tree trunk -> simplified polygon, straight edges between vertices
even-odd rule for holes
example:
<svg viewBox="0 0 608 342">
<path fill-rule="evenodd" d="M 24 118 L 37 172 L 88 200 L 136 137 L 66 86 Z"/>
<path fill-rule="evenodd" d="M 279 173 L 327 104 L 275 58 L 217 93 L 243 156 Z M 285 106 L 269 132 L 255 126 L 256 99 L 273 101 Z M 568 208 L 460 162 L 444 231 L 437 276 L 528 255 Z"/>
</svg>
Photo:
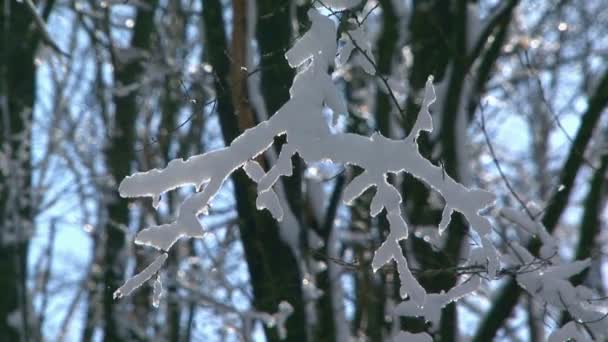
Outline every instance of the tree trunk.
<svg viewBox="0 0 608 342">
<path fill-rule="evenodd" d="M 121 321 L 122 316 L 114 302 L 113 293 L 124 282 L 124 257 L 125 231 L 129 225 L 129 215 L 128 200 L 119 196 L 114 185 L 106 208 L 109 220 L 105 228 L 105 251 L 103 259 L 104 281 L 103 309 L 104 315 L 104 341 L 120 341 L 126 338 L 121 330 L 124 325 Z M 110 139 L 104 153 L 109 172 L 116 184 L 130 174 L 134 158 L 135 130 L 137 115 L 136 90 L 125 95 L 113 93 L 113 100 L 115 108 L 109 131 Z M 139 9 L 137 13 L 130 47 L 145 53 L 149 51 L 153 26 L 154 10 L 157 2 L 153 2 L 150 9 Z M 114 80 L 116 85 L 121 86 L 131 85 L 139 81 L 143 72 L 142 57 L 123 64 L 112 51 L 112 63 L 114 67 Z"/>
<path fill-rule="evenodd" d="M 0 330 L 0 334 L 6 341 L 27 341 L 31 339 L 29 320 L 29 304 L 26 284 L 27 274 L 27 259 L 29 240 L 33 227 L 32 211 L 30 206 L 31 170 L 31 156 L 30 152 L 31 134 L 29 129 L 33 114 L 36 91 L 35 67 L 34 60 L 39 38 L 34 26 L 32 17 L 24 3 L 7 0 L 0 0 L 0 150 L 9 163 L 8 174 L 0 169 Z"/>
<path fill-rule="evenodd" d="M 239 228 L 247 262 L 253 290 L 253 305 L 257 310 L 270 313 L 277 312 L 280 301 L 288 301 L 295 310 L 286 322 L 287 337 L 284 341 L 306 341 L 306 322 L 301 284 L 302 278 L 297 261 L 290 248 L 280 237 L 278 224 L 266 211 L 260 212 L 255 207 L 256 188 L 242 171 L 237 171 L 230 177 L 234 183 L 236 203 L 239 220 Z M 231 72 L 230 58 L 227 58 L 228 51 L 222 15 L 223 8 L 218 0 L 205 0 L 203 4 L 203 18 L 206 43 L 206 57 L 212 66 L 215 74 L 215 86 L 218 112 L 222 133 L 226 144 L 229 145 L 241 132 L 230 92 L 232 88 L 229 80 Z M 289 98 L 281 98 L 279 93 L 275 93 L 267 105 L 269 112 L 273 112 Z M 267 341 L 280 341 L 276 328 L 264 327 Z M 280 42 L 284 30 L 276 26 L 272 28 L 273 34 L 265 37 L 266 41 L 276 39 Z M 274 88 L 280 82 L 266 78 Z M 262 68 L 274 69 L 274 65 L 270 67 L 263 60 Z M 285 77 L 275 72 L 271 73 L 277 77 Z M 280 93 L 288 94 L 287 88 Z"/>
</svg>

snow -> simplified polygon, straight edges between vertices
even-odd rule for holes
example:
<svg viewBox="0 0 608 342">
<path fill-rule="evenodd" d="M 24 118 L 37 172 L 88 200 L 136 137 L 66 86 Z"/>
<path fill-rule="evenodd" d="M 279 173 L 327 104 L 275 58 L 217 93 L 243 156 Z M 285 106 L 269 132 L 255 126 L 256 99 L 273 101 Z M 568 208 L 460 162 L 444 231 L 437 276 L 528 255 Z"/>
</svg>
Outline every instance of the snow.
<svg viewBox="0 0 608 342">
<path fill-rule="evenodd" d="M 397 306 L 402 314 L 423 316 L 428 320 L 436 322 L 442 307 L 477 289 L 481 279 L 474 276 L 446 293 L 428 294 L 412 274 L 399 242 L 408 238 L 408 227 L 402 216 L 400 191 L 387 181 L 389 174 L 408 173 L 427 184 L 444 199 L 445 205 L 439 229 L 442 233 L 448 226 L 453 212 L 460 212 L 476 232 L 482 243 L 481 247 L 472 251 L 473 261 L 486 265 L 493 276 L 498 268 L 497 254 L 487 236 L 490 230 L 490 221 L 478 213 L 494 202 L 494 195 L 485 191 L 469 189 L 446 174 L 442 168 L 434 165 L 419 154 L 417 140 L 421 131 L 433 132 L 433 123 L 429 109 L 436 99 L 432 76 L 427 79 L 421 109 L 410 135 L 403 139 L 393 140 L 376 133 L 369 137 L 348 133 L 332 133 L 323 114 L 326 106 L 332 110 L 334 126 L 339 115 L 347 114 L 347 108 L 329 73 L 334 64 L 337 50 L 335 22 L 311 8 L 308 13 L 312 26 L 285 55 L 290 65 L 298 70 L 290 90 L 291 98 L 270 118 L 247 130 L 228 146 L 183 160 L 173 160 L 165 168 L 136 173 L 124 179 L 118 188 L 122 197 L 151 197 L 156 207 L 163 193 L 193 184 L 197 191 L 182 202 L 174 222 L 146 228 L 137 234 L 135 243 L 149 246 L 167 252 L 179 238 L 201 238 L 206 233 L 198 218 L 198 214 L 203 214 L 228 177 L 242 167 L 250 179 L 257 184 L 256 207 L 261 210 L 266 209 L 278 220 L 288 221 L 281 225 L 281 236 L 299 256 L 299 225 L 291 213 L 281 205 L 281 190 L 278 194 L 274 188 L 279 178 L 292 174 L 291 156 L 297 154 L 309 165 L 321 161 L 356 165 L 366 170 L 348 184 L 343 193 L 343 203 L 350 204 L 367 189 L 373 186 L 376 190 L 370 205 L 370 212 L 373 217 L 384 211 L 389 222 L 390 232 L 374 254 L 372 265 L 374 271 L 392 261 L 396 263 L 400 281 L 400 296 L 411 299 Z M 116 293 L 116 297 L 127 295 L 156 274 L 166 259 L 164 252 L 146 269 L 125 283 Z M 266 172 L 254 159 L 272 146 L 275 137 L 286 135 L 287 140 L 273 166 Z M 308 281 L 304 288 L 313 298 L 318 296 L 313 283 Z M 332 6 L 345 6 L 346 2 L 331 2 Z M 153 297 L 158 300 L 161 291 L 159 286 Z M 288 313 L 286 306 L 277 321 Z M 428 335 L 417 335 L 417 339 L 424 340 Z M 364 35 L 361 30 L 353 36 Z"/>
<path fill-rule="evenodd" d="M 267 209 L 276 220 L 281 221 L 283 220 L 284 212 L 283 208 L 275 191 L 270 189 L 259 195 L 256 201 L 256 208 L 260 210 Z M 264 170 L 257 162 L 253 161 L 249 161 L 245 164 L 244 169 L 246 173 L 250 178 L 256 182 L 260 181 L 264 175 Z"/>
<path fill-rule="evenodd" d="M 342 10 L 351 8 L 358 5 L 360 2 L 360 0 L 324 0 L 322 1 L 318 1 L 316 5 L 318 7 L 323 8 L 328 7 L 333 9 L 334 10 Z"/>
<path fill-rule="evenodd" d="M 402 331 L 392 339 L 395 342 L 432 342 L 433 340 L 431 336 L 426 333 L 417 333 L 415 334 L 403 331 Z"/>
<path fill-rule="evenodd" d="M 349 58 L 351 58 L 353 64 L 361 66 L 365 72 L 371 75 L 375 75 L 375 70 L 374 66 L 375 62 L 372 47 L 363 26 L 356 25 L 353 19 L 348 20 L 356 27 L 346 33 L 342 33 L 342 40 L 344 44 L 340 50 L 339 55 L 339 65 L 346 65 Z M 356 49 L 357 45 L 367 57 L 363 56 L 359 53 L 353 55 L 352 52 Z"/>
<path fill-rule="evenodd" d="M 113 295 L 114 299 L 122 298 L 122 297 L 130 295 L 134 290 L 138 288 L 144 283 L 154 276 L 160 269 L 168 257 L 168 253 L 163 253 L 154 260 L 154 261 L 141 272 L 129 279 L 128 281 L 115 291 Z M 157 292 L 155 284 L 155 293 Z M 156 297 L 156 294 L 153 296 Z M 156 281 L 160 282 L 159 280 Z"/>
<path fill-rule="evenodd" d="M 447 305 L 458 300 L 465 295 L 477 290 L 481 284 L 481 277 L 474 275 L 467 280 L 451 289 L 446 294 L 445 292 L 429 294 L 426 296 L 426 300 L 423 305 L 415 302 L 415 300 L 405 301 L 396 306 L 394 313 L 400 316 L 419 317 L 423 317 L 426 321 L 431 323 L 434 327 L 438 327 L 441 316 L 441 310 Z"/>
<path fill-rule="evenodd" d="M 549 265 L 541 264 L 533 255 L 520 245 L 515 242 L 511 245 L 515 255 L 513 259 L 519 260 L 520 270 L 515 278 L 521 287 L 534 296 L 538 302 L 549 304 L 562 310 L 568 311 L 570 315 L 580 322 L 585 322 L 585 326 L 597 337 L 605 337 L 608 330 L 608 321 L 604 319 L 606 314 L 604 308 L 598 308 L 585 304 L 589 298 L 590 289 L 583 286 L 575 287 L 570 283 L 569 278 L 581 272 L 590 266 L 590 259 L 563 264 L 557 263 Z M 568 327 L 565 331 L 570 331 Z"/>
<path fill-rule="evenodd" d="M 162 284 L 158 276 L 155 281 L 154 280 L 152 299 L 152 303 L 155 308 L 158 308 L 160 305 L 160 300 L 162 296 L 163 292 L 163 289 Z"/>
<path fill-rule="evenodd" d="M 569 322 L 563 326 L 559 329 L 553 332 L 548 338 L 548 342 L 561 342 L 569 340 L 567 339 L 572 339 L 577 342 L 591 342 L 591 339 L 590 339 L 578 329 L 577 325 L 573 322 Z"/>
<path fill-rule="evenodd" d="M 278 312 L 274 316 L 274 321 L 278 330 L 279 338 L 281 339 L 285 339 L 287 335 L 287 331 L 285 327 L 285 323 L 288 317 L 292 314 L 294 310 L 292 306 L 286 301 L 282 301 L 279 305 Z"/>
<path fill-rule="evenodd" d="M 557 253 L 557 243 L 553 237 L 547 232 L 546 228 L 542 225 L 541 221 L 542 215 L 537 215 L 534 219 L 524 211 L 518 211 L 514 209 L 505 207 L 500 209 L 500 215 L 512 222 L 515 223 L 515 228 L 522 229 L 526 233 L 533 236 L 538 236 L 543 244 L 541 251 L 541 258 L 549 258 Z M 534 204 L 529 206 L 534 210 Z"/>
</svg>

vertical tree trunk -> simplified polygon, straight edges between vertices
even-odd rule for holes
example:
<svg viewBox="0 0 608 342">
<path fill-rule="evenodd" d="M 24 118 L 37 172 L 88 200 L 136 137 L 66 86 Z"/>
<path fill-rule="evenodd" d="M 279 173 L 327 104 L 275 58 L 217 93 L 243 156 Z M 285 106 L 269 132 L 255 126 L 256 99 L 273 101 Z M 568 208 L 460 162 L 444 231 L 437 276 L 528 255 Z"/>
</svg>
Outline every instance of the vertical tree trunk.
<svg viewBox="0 0 608 342">
<path fill-rule="evenodd" d="M 8 173 L 0 169 L 0 336 L 7 341 L 27 341 L 31 338 L 29 322 L 29 306 L 26 286 L 28 245 L 33 223 L 32 211 L 29 205 L 31 182 L 31 158 L 30 151 L 31 133 L 29 129 L 33 114 L 36 90 L 34 57 L 38 44 L 38 35 L 33 24 L 33 20 L 24 3 L 7 0 L 0 0 L 0 151 L 9 162 Z"/>
<path fill-rule="evenodd" d="M 279 0 L 257 0 L 257 12 L 256 35 L 259 49 L 261 72 L 261 90 L 269 117 L 272 116 L 280 107 L 290 99 L 289 91 L 295 72 L 288 64 L 284 54 L 292 46 L 292 27 L 290 9 L 293 1 Z M 288 203 L 297 220 L 302 223 L 303 196 L 302 191 L 302 172 L 303 164 L 300 159 L 294 156 L 292 160 L 293 166 L 293 176 L 282 179 Z M 285 140 L 284 136 L 277 139 L 277 146 L 281 147 Z M 306 233 L 305 228 L 301 232 Z M 303 238 L 303 243 L 307 239 Z"/>
<path fill-rule="evenodd" d="M 434 75 L 436 82 L 445 82 L 446 86 L 444 97 L 438 99 L 435 112 L 440 116 L 440 127 L 436 127 L 440 134 L 441 158 L 438 162 L 444 167 L 446 172 L 458 181 L 465 175 L 459 174 L 459 164 L 468 162 L 462 159 L 462 144 L 458 141 L 463 138 L 458 128 L 460 120 L 466 121 L 462 125 L 468 125 L 475 110 L 477 96 L 474 91 L 480 92 L 484 88 L 503 42 L 512 11 L 518 1 L 511 1 L 490 29 L 499 30 L 493 44 L 484 50 L 485 44 L 480 44 L 479 50 L 468 51 L 467 47 L 477 42 L 468 42 L 468 25 L 478 18 L 468 18 L 467 0 L 452 2 L 448 5 L 440 2 L 420 0 L 414 2 L 414 12 L 410 26 L 414 64 L 410 78 L 410 86 L 414 89 L 422 89 L 427 76 Z M 439 253 L 433 252 L 426 243 L 414 237 L 413 244 L 417 258 L 423 267 L 435 268 L 439 265 L 455 265 L 459 259 L 463 242 L 468 230 L 468 226 L 460 214 L 455 214 L 448 228 L 447 246 Z M 438 213 L 428 209 L 427 202 L 428 188 L 407 176 L 406 187 L 414 203 L 411 218 L 414 223 L 438 223 Z M 439 335 L 442 341 L 454 341 L 457 337 L 457 320 L 455 304 L 453 302 L 443 309 Z M 434 293 L 448 290 L 456 284 L 457 276 L 446 273 L 418 280 L 429 292 Z M 418 108 L 414 98 L 410 97 L 408 101 L 405 128 L 408 132 L 415 121 Z M 429 157 L 432 147 L 425 134 L 419 139 L 421 152 Z M 466 75 L 475 70 L 473 78 L 477 81 L 470 94 L 464 92 L 467 85 Z M 419 330 L 423 329 L 419 321 L 414 329 Z M 474 64 L 479 66 L 475 69 L 470 69 Z"/>
<path fill-rule="evenodd" d="M 239 217 L 239 228 L 247 262 L 254 296 L 253 305 L 257 310 L 272 313 L 277 312 L 280 301 L 288 301 L 295 310 L 285 323 L 288 333 L 285 341 L 306 341 L 306 320 L 301 285 L 302 277 L 294 255 L 288 246 L 280 237 L 278 223 L 265 211 L 260 213 L 255 206 L 256 188 L 242 171 L 237 171 L 230 177 L 234 183 L 237 210 Z M 230 144 L 240 133 L 239 120 L 235 114 L 235 107 L 230 94 L 231 85 L 229 81 L 231 66 L 227 57 L 228 52 L 222 12 L 223 8 L 218 0 L 204 0 L 203 5 L 203 20 L 206 43 L 206 57 L 212 66 L 215 74 L 215 86 L 217 101 L 217 107 L 222 133 L 226 144 Z M 288 94 L 287 90 L 279 89 L 271 96 L 272 100 L 267 105 L 269 112 L 273 112 L 288 99 L 279 94 Z M 273 33 L 266 37 L 266 41 L 277 39 L 281 43 L 284 29 L 276 26 L 272 28 Z M 267 341 L 280 341 L 276 328 L 264 327 Z M 264 58 L 262 68 L 273 69 L 277 66 L 264 64 Z M 279 80 L 269 80 L 272 87 L 278 86 Z M 284 76 L 273 71 L 273 75 L 279 78 Z M 282 59 L 283 53 L 279 53 Z M 282 65 L 286 65 L 283 59 Z"/>
<path fill-rule="evenodd" d="M 390 332 L 390 326 L 385 319 L 386 304 L 389 298 L 394 295 L 398 296 L 398 286 L 394 286 L 395 291 L 390 290 L 394 285 L 387 283 L 387 276 L 395 278 L 396 274 L 387 275 L 386 272 L 375 274 L 369 270 L 365 270 L 359 282 L 361 299 L 360 318 L 364 324 L 364 333 L 372 340 L 380 340 Z M 377 45 L 377 74 L 387 78 L 391 75 L 393 68 L 393 61 L 399 40 L 398 17 L 392 0 L 381 0 L 379 3 L 382 10 L 382 26 Z M 378 89 L 375 100 L 375 116 L 376 130 L 386 137 L 392 138 L 391 121 L 397 109 L 388 93 Z M 380 231 L 379 237 L 384 237 L 389 231 L 389 226 L 385 211 L 378 218 L 377 227 Z M 363 198 L 358 202 L 359 206 L 365 202 L 364 211 L 369 209 L 369 201 Z M 367 221 L 371 229 L 373 222 L 366 212 L 363 219 Z M 383 241 L 374 241 L 374 246 L 378 246 Z"/>
<path fill-rule="evenodd" d="M 103 282 L 103 273 L 97 270 L 103 263 L 103 254 L 104 248 L 103 244 L 104 234 L 101 229 L 95 229 L 92 233 L 92 258 L 88 273 L 89 278 L 86 284 L 87 296 L 87 300 L 81 340 L 83 342 L 88 342 L 92 341 L 96 326 L 102 317 L 102 310 Z M 103 78 L 101 65 L 95 65 L 95 97 L 100 105 L 100 116 L 103 118 L 109 117 L 108 113 L 109 109 L 104 95 L 105 89 Z M 98 210 L 97 223 L 99 227 L 104 227 L 108 217 L 104 211 Z M 100 59 L 105 48 L 96 45 L 95 50 L 95 58 Z"/>
<path fill-rule="evenodd" d="M 409 26 L 414 64 L 408 80 L 412 89 L 423 89 L 428 76 L 433 75 L 436 82 L 449 82 L 447 70 L 450 63 L 455 64 L 454 56 L 450 54 L 452 48 L 453 37 L 447 35 L 455 32 L 456 21 L 465 19 L 454 18 L 453 8 L 454 4 L 448 5 L 444 3 L 433 1 L 420 0 L 414 2 L 412 18 Z M 403 192 L 406 197 L 406 201 L 410 201 L 411 205 L 408 216 L 413 224 L 435 224 L 439 221 L 440 211 L 428 209 L 428 202 L 429 190 L 425 185 L 406 174 Z M 427 243 L 414 236 L 412 240 L 412 245 L 415 256 L 422 268 L 436 268 L 453 263 L 446 254 L 433 251 Z M 449 289 L 454 283 L 456 279 L 448 274 L 442 274 L 431 278 L 420 278 L 420 282 L 430 294 Z M 412 129 L 419 107 L 413 91 L 407 101 L 404 128 L 407 134 Z M 402 319 L 405 329 L 416 332 L 426 330 L 426 325 L 421 319 Z M 421 153 L 428 158 L 433 147 L 424 132 L 418 140 Z M 455 323 L 454 308 L 450 307 L 443 310 L 441 323 L 448 322 Z M 441 341 L 451 341 L 451 331 L 444 331 L 440 328 Z M 451 169 L 446 171 L 454 178 L 459 179 L 454 172 L 455 168 L 455 159 L 448 157 L 452 160 Z M 450 240 L 455 240 L 452 236 L 455 224 L 454 219 L 448 229 L 450 233 Z M 441 146 L 451 143 L 446 138 L 446 134 L 442 134 Z"/>
<path fill-rule="evenodd" d="M 167 75 L 165 79 L 164 92 L 162 102 L 161 132 L 166 132 L 160 134 L 158 140 L 158 147 L 163 165 L 161 167 L 168 164 L 174 157 L 171 152 L 171 134 L 174 132 L 179 114 L 179 99 L 176 94 L 175 89 L 179 89 L 180 81 L 175 75 Z M 172 341 L 180 341 L 181 333 L 181 329 L 180 325 L 181 317 L 180 299 L 178 295 L 178 286 L 177 281 L 180 255 L 183 245 L 178 243 L 174 252 L 170 254 L 166 263 L 167 277 L 172 280 L 167 286 L 167 323 L 165 327 L 167 340 Z M 178 198 L 174 192 L 166 193 L 168 207 L 173 209 L 177 207 L 175 203 Z M 198 146 L 200 139 L 197 138 L 187 142 Z M 146 299 L 148 304 L 150 302 L 149 295 Z M 149 304 L 146 308 L 150 308 Z"/>
<path fill-rule="evenodd" d="M 125 230 L 129 224 L 129 215 L 128 200 L 120 197 L 114 187 L 106 208 L 108 215 L 109 221 L 105 228 L 104 275 L 104 292 L 103 301 L 104 323 L 104 341 L 120 341 L 126 338 L 122 333 L 120 320 L 122 316 L 114 303 L 113 292 L 120 286 L 124 279 L 124 258 Z M 135 127 L 137 116 L 136 91 L 126 95 L 113 93 L 113 100 L 115 108 L 109 130 L 110 140 L 104 152 L 104 156 L 110 173 L 116 184 L 130 173 L 134 157 Z M 143 52 L 149 52 L 151 36 L 153 29 L 153 19 L 156 2 L 152 2 L 151 9 L 138 9 L 131 41 L 130 47 Z M 141 57 L 123 64 L 112 51 L 112 63 L 114 67 L 114 82 L 120 86 L 131 85 L 140 79 L 143 71 Z"/>
</svg>

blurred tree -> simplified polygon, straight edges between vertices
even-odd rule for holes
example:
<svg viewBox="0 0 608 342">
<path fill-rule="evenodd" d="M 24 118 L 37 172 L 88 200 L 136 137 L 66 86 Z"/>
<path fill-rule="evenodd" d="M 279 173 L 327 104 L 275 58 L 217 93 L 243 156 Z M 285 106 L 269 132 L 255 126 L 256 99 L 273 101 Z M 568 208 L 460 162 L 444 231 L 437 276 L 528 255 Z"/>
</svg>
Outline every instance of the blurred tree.
<svg viewBox="0 0 608 342">
<path fill-rule="evenodd" d="M 28 277 L 28 251 L 30 238 L 34 231 L 34 212 L 31 206 L 32 197 L 31 188 L 31 132 L 36 95 L 36 72 L 35 55 L 41 40 L 41 26 L 50 14 L 54 1 L 45 4 L 41 16 L 36 13 L 30 2 L 18 2 L 3 0 L 0 4 L 0 156 L 2 163 L 0 174 L 0 273 L 4 276 L 0 276 L 0 336 L 13 341 L 27 341 L 35 337 L 35 322 L 30 321 L 32 306 L 26 285 Z M 38 20 L 38 25 L 33 24 Z"/>
<path fill-rule="evenodd" d="M 115 288 L 121 284 L 124 278 L 125 265 L 124 250 L 125 240 L 129 225 L 129 211 L 128 200 L 119 197 L 115 189 L 109 191 L 112 197 L 107 200 L 107 223 L 104 229 L 105 235 L 105 244 L 103 262 L 104 273 L 103 316 L 105 341 L 119 341 L 131 338 L 121 328 L 126 326 L 121 321 L 124 316 L 114 303 L 113 295 Z M 104 157 L 108 166 L 108 171 L 115 181 L 122 179 L 130 173 L 135 158 L 134 153 L 136 137 L 135 125 L 138 119 L 138 109 L 137 102 L 138 92 L 127 90 L 126 94 L 119 91 L 113 91 L 112 101 L 115 107 L 107 128 L 110 138 L 105 149 Z M 133 27 L 133 33 L 128 46 L 122 47 L 111 43 L 110 52 L 113 70 L 115 88 L 128 88 L 141 82 L 144 71 L 143 64 L 147 55 L 151 53 L 150 49 L 154 25 L 153 20 L 156 5 L 156 1 L 148 3 L 149 8 L 138 8 Z M 112 20 L 106 10 L 106 21 Z M 108 37 L 112 36 L 108 31 Z"/>
</svg>

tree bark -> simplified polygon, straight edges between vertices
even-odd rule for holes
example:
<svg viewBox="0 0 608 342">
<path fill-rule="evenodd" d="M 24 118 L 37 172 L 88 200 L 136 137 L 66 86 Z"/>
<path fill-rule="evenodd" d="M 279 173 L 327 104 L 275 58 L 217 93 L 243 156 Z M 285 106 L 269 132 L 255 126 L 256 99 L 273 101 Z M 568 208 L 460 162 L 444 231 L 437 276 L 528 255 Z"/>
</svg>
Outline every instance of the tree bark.
<svg viewBox="0 0 608 342">
<path fill-rule="evenodd" d="M 301 286 L 302 278 L 297 261 L 290 248 L 280 237 L 278 224 L 266 211 L 260 212 L 255 207 L 256 188 L 242 171 L 237 171 L 230 177 L 234 183 L 236 204 L 239 218 L 239 229 L 253 289 L 253 305 L 257 310 L 270 313 L 277 312 L 280 301 L 288 301 L 295 310 L 286 322 L 287 337 L 284 341 L 305 341 L 307 333 L 303 297 Z M 225 142 L 228 146 L 241 132 L 231 95 L 232 86 L 229 81 L 231 68 L 222 16 L 222 6 L 218 0 L 205 0 L 203 4 L 203 21 L 207 48 L 205 54 L 214 71 L 217 106 L 222 133 Z M 270 79 L 266 73 L 266 85 L 276 90 L 267 103 L 268 110 L 272 114 L 285 101 L 281 94 L 287 94 L 277 80 Z M 283 43 L 283 30 L 275 25 L 272 34 L 264 36 L 265 43 Z M 276 329 L 264 326 L 267 341 L 279 341 L 279 336 Z M 268 66 L 262 59 L 262 69 L 271 71 L 273 77 L 281 77 L 274 65 Z M 263 8 L 259 8 L 262 16 Z"/>
<path fill-rule="evenodd" d="M 414 64 L 408 80 L 412 89 L 423 89 L 428 76 L 433 75 L 436 82 L 447 82 L 455 84 L 462 80 L 463 66 L 452 52 L 462 44 L 463 26 L 466 22 L 466 18 L 459 18 L 452 7 L 463 6 L 458 2 L 450 6 L 435 1 L 414 1 L 414 12 L 409 26 Z M 446 251 L 437 253 L 422 239 L 412 237 L 413 254 L 423 268 L 437 268 L 437 265 L 451 265 L 457 258 L 453 258 L 459 251 L 462 234 L 462 222 L 460 215 L 456 215 L 448 228 L 449 236 Z M 407 174 L 404 179 L 403 190 L 404 197 L 413 205 L 408 212 L 408 216 L 413 224 L 436 224 L 441 214 L 438 210 L 429 210 L 428 203 L 429 189 L 423 184 Z M 449 289 L 455 284 L 456 278 L 446 273 L 437 276 L 418 279 L 429 293 L 434 293 Z M 456 320 L 454 305 L 449 305 L 443 310 L 439 334 L 442 341 L 451 341 Z M 415 123 L 419 105 L 414 97 L 410 96 L 407 102 L 404 129 L 408 134 Z M 458 181 L 457 162 L 453 150 L 443 150 L 442 159 L 450 161 L 449 165 L 445 163 L 446 172 Z M 427 327 L 422 319 L 402 319 L 402 327 L 413 332 L 425 331 Z M 428 158 L 433 147 L 425 132 L 418 139 L 420 152 Z M 441 147 L 453 143 L 453 127 L 435 127 L 441 131 Z M 457 100 L 460 95 L 459 91 L 438 100 L 445 102 Z M 448 65 L 452 65 L 452 73 L 447 73 Z M 446 114 L 451 115 L 458 113 L 454 111 Z M 444 117 L 443 121 L 454 122 Z M 438 115 L 446 115 L 445 111 Z"/>
<path fill-rule="evenodd" d="M 124 324 L 121 320 L 122 315 L 115 304 L 112 293 L 124 282 L 124 259 L 125 231 L 129 225 L 129 215 L 128 200 L 120 197 L 114 185 L 106 208 L 109 220 L 105 227 L 105 247 L 103 259 L 103 273 L 104 290 L 103 294 L 104 332 L 104 341 L 110 342 L 123 340 L 127 338 L 121 330 Z M 135 126 L 138 117 L 137 100 L 138 91 L 133 91 L 126 95 L 113 92 L 114 113 L 109 129 L 110 139 L 104 151 L 104 156 L 109 172 L 116 184 L 130 174 L 135 153 L 134 149 L 136 135 Z M 137 10 L 134 28 L 130 43 L 130 48 L 136 49 L 143 54 L 149 53 L 156 1 L 152 1 L 149 9 L 141 8 Z M 113 50 L 111 53 L 114 70 L 114 82 L 119 86 L 131 85 L 139 81 L 143 73 L 144 54 L 137 59 L 122 63 L 118 58 Z"/>
<path fill-rule="evenodd" d="M 31 137 L 30 124 L 32 120 L 36 93 L 35 65 L 34 60 L 39 41 L 39 34 L 32 23 L 33 19 L 25 4 L 8 0 L 0 0 L 0 149 L 10 163 L 8 174 L 0 172 L 0 294 L 0 336 L 11 341 L 29 341 L 32 337 L 29 316 L 30 304 L 26 286 L 27 274 L 27 259 L 29 240 L 33 227 L 33 212 L 30 206 L 31 170 L 31 158 L 30 149 Z"/>
<path fill-rule="evenodd" d="M 513 9 L 518 4 L 516 0 L 510 1 L 480 35 L 479 42 L 468 42 L 468 26 L 473 18 L 468 18 L 467 0 L 454 2 L 448 6 L 439 2 L 419 0 L 414 2 L 414 11 L 410 25 L 411 41 L 414 63 L 410 77 L 410 86 L 414 89 L 422 89 L 428 76 L 433 75 L 436 82 L 447 82 L 444 98 L 439 98 L 434 111 L 441 117 L 439 129 L 439 144 L 441 144 L 441 158 L 435 162 L 443 165 L 447 174 L 460 181 L 464 175 L 459 174 L 459 164 L 468 162 L 461 159 L 458 140 L 465 137 L 459 137 L 457 120 L 465 120 L 465 125 L 469 125 L 475 113 L 477 94 L 482 91 L 491 73 L 501 47 L 504 42 Z M 455 214 L 447 230 L 448 234 L 446 247 L 439 253 L 433 251 L 428 244 L 415 237 L 411 240 L 416 257 L 423 267 L 433 267 L 457 264 L 461 253 L 461 248 L 469 227 L 461 214 Z M 414 224 L 435 224 L 439 223 L 440 212 L 428 208 L 428 187 L 406 175 L 404 192 L 414 203 L 409 215 Z M 456 304 L 452 303 L 443 309 L 439 334 L 441 341 L 453 341 L 457 339 L 457 326 Z M 457 280 L 456 276 L 443 272 L 439 275 L 419 279 L 422 285 L 431 293 L 446 291 L 455 285 Z M 404 128 L 408 133 L 414 124 L 419 106 L 411 95 L 408 99 Z M 424 132 L 419 139 L 420 152 L 431 159 L 430 151 L 434 148 Z M 425 330 L 424 324 L 419 320 L 406 320 L 406 327 L 416 331 Z M 466 76 L 470 73 L 474 74 L 471 94 L 463 93 L 467 81 Z M 497 36 L 488 48 L 484 48 L 487 39 L 495 32 Z M 466 51 L 469 45 L 476 46 L 470 54 Z"/>
</svg>

